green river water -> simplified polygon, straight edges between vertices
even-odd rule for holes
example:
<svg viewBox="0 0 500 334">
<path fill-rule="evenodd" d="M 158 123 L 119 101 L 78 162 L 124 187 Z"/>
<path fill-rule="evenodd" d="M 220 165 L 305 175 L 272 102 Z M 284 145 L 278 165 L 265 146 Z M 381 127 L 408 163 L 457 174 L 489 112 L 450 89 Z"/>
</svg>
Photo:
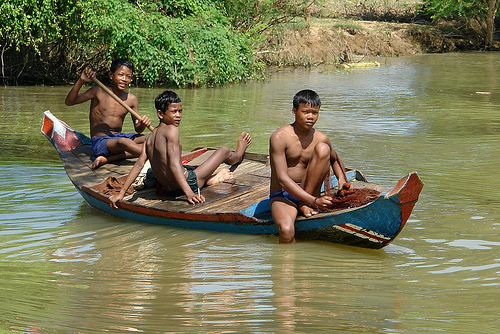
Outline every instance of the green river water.
<svg viewBox="0 0 500 334">
<path fill-rule="evenodd" d="M 184 150 L 200 146 L 234 146 L 241 131 L 250 131 L 254 140 L 248 151 L 267 153 L 269 136 L 277 128 L 292 121 L 291 102 L 294 93 L 306 87 L 317 91 L 323 101 L 317 128 L 328 135 L 347 166 L 361 170 L 370 181 L 391 187 L 408 172 L 417 171 L 426 185 L 404 230 L 393 243 L 381 250 L 369 250 L 321 242 L 303 242 L 281 246 L 275 236 L 252 236 L 196 231 L 122 221 L 90 208 L 71 185 L 53 148 L 40 132 L 42 113 L 47 109 L 72 127 L 88 134 L 88 103 L 67 108 L 63 101 L 70 87 L 0 87 L 0 274 L 0 333 L 402 333 L 496 333 L 500 331 L 500 183 L 495 173 L 500 166 L 500 53 L 454 53 L 379 60 L 381 67 L 348 71 L 325 68 L 309 70 L 284 70 L 263 81 L 244 83 L 223 88 L 177 90 L 183 101 L 184 114 L 180 129 Z M 155 120 L 154 97 L 164 89 L 130 88 L 139 100 L 139 111 Z M 125 130 L 132 130 L 131 121 L 127 119 Z"/>
</svg>

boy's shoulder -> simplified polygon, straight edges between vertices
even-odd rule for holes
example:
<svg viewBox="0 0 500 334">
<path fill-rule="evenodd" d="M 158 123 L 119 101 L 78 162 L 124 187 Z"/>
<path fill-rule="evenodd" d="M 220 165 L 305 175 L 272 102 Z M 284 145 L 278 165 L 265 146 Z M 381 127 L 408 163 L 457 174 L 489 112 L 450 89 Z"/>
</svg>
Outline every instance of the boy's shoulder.
<svg viewBox="0 0 500 334">
<path fill-rule="evenodd" d="M 281 127 L 275 130 L 272 135 L 284 133 L 291 132 L 289 133 L 293 132 L 293 128 L 291 124 L 287 124 L 287 125 Z"/>
<path fill-rule="evenodd" d="M 296 135 L 293 130 L 293 127 L 290 125 L 285 125 L 275 130 L 272 134 L 270 138 L 270 145 L 273 147 L 285 147 L 289 145 L 290 143 L 295 141 Z"/>
<path fill-rule="evenodd" d="M 136 95 L 135 95 L 132 93 L 125 91 L 124 92 L 128 98 L 132 98 L 137 99 Z"/>
<path fill-rule="evenodd" d="M 97 94 L 105 93 L 103 89 L 100 87 L 96 85 L 86 90 L 85 94 L 89 94 L 93 97 L 97 97 Z"/>
<path fill-rule="evenodd" d="M 328 138 L 325 134 L 320 131 L 316 129 L 314 129 L 314 135 L 316 138 L 323 139 Z"/>
<path fill-rule="evenodd" d="M 166 138 L 170 138 L 173 136 L 179 136 L 179 132 L 180 132 L 178 127 L 174 125 L 168 124 L 161 122 L 158 127 L 156 127 L 153 131 L 162 135 L 166 137 Z"/>
</svg>

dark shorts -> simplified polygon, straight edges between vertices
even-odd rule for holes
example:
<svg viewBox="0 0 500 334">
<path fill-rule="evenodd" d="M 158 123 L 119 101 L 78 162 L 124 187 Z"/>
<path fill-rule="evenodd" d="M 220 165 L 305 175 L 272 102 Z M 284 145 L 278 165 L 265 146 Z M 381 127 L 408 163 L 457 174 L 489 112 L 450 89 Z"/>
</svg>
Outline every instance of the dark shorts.
<svg viewBox="0 0 500 334">
<path fill-rule="evenodd" d="M 188 184 L 193 191 L 193 192 L 197 193 L 199 189 L 198 185 L 197 178 L 195 171 L 193 171 L 197 168 L 192 166 L 186 165 L 184 165 L 185 171 L 187 174 L 186 180 Z M 169 195 L 179 196 L 184 194 L 182 190 L 183 189 L 176 189 L 172 190 L 169 188 L 164 186 L 158 182 L 157 181 L 156 194 L 158 196 L 162 195 L 166 193 L 171 194 Z M 151 175 L 152 173 L 154 178 L 154 173 L 153 173 L 151 168 L 148 172 L 148 174 L 151 169 Z"/>
<path fill-rule="evenodd" d="M 198 187 L 197 176 L 195 172 L 193 171 L 197 168 L 192 166 L 186 165 L 184 165 L 185 169 L 187 170 L 188 174 L 186 179 L 188 184 L 195 193 L 197 192 L 199 188 Z"/>
<path fill-rule="evenodd" d="M 295 205 L 298 206 L 299 202 L 299 199 L 296 198 L 290 194 L 286 191 L 284 190 L 282 190 L 271 194 L 270 196 L 270 200 L 271 200 L 278 197 L 287 199 L 289 201 Z"/>
<path fill-rule="evenodd" d="M 95 157 L 99 156 L 103 156 L 107 157 L 110 155 L 107 146 L 107 141 L 111 139 L 118 139 L 123 138 L 134 139 L 138 136 L 140 136 L 140 134 L 134 133 L 117 133 L 115 134 L 97 137 L 92 138 L 92 146 L 93 154 Z"/>
</svg>

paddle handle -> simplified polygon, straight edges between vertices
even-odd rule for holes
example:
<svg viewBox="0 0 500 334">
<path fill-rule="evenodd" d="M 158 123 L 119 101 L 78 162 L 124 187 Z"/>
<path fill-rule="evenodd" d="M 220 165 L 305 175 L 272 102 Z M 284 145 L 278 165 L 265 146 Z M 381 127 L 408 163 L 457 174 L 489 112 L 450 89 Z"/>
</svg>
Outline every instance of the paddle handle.
<svg viewBox="0 0 500 334">
<path fill-rule="evenodd" d="M 129 106 L 115 94 L 99 80 L 95 77 L 91 79 L 101 88 L 114 99 L 121 105 L 129 112 L 131 113 L 133 117 L 139 120 L 141 119 L 141 116 L 134 110 Z M 153 127 L 151 125 L 147 128 L 152 131 L 153 131 Z"/>
</svg>

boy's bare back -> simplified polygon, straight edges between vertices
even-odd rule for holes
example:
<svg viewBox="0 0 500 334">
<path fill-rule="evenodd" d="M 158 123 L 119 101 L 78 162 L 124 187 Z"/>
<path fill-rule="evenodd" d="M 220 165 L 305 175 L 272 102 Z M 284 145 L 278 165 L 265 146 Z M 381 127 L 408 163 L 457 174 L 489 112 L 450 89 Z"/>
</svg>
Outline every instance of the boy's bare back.
<svg viewBox="0 0 500 334">
<path fill-rule="evenodd" d="M 173 125 L 168 125 L 161 123 L 147 138 L 145 144 L 145 149 L 147 157 L 151 163 L 151 167 L 158 181 L 162 184 L 174 184 L 177 182 L 171 170 L 171 159 L 177 159 L 179 166 L 182 152 L 182 147 L 179 138 L 179 128 Z"/>
</svg>

